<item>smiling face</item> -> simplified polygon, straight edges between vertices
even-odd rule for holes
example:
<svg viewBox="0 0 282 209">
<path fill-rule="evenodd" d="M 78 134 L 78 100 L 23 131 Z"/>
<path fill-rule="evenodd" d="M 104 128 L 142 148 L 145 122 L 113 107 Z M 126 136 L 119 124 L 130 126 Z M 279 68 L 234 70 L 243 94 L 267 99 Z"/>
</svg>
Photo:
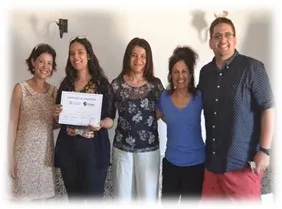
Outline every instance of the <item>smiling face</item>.
<svg viewBox="0 0 282 209">
<path fill-rule="evenodd" d="M 46 79 L 51 76 L 53 68 L 53 57 L 51 54 L 47 53 L 43 53 L 34 60 L 34 59 L 31 60 L 34 70 L 34 75 L 39 78 L 42 79 Z"/>
<path fill-rule="evenodd" d="M 211 49 L 213 50 L 216 57 L 222 60 L 226 60 L 232 57 L 235 51 L 236 42 L 236 38 L 232 29 L 231 25 L 230 25 L 226 23 L 221 23 L 217 25 L 216 25 L 213 30 L 213 34 L 211 34 L 211 37 L 209 43 Z"/>
<path fill-rule="evenodd" d="M 135 46 L 132 50 L 130 57 L 130 68 L 132 72 L 137 74 L 142 73 L 143 73 L 146 63 L 146 50 L 143 48 L 139 46 Z"/>
<path fill-rule="evenodd" d="M 180 60 L 173 65 L 171 73 L 172 79 L 173 84 L 174 88 L 179 89 L 187 89 L 188 92 L 189 78 L 189 70 L 184 61 L 182 60 Z"/>
<path fill-rule="evenodd" d="M 84 70 L 88 69 L 88 55 L 86 49 L 81 43 L 77 42 L 73 42 L 70 47 L 69 57 L 71 64 L 72 65 L 74 69 L 79 70 Z"/>
</svg>

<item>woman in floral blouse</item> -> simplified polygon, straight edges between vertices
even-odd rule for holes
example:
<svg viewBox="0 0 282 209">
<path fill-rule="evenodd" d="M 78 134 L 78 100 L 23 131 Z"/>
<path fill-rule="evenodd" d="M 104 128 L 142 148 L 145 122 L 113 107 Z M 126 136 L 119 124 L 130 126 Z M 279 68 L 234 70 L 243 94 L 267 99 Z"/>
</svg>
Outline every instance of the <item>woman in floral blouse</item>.
<svg viewBox="0 0 282 209">
<path fill-rule="evenodd" d="M 62 91 L 72 91 L 84 93 L 92 93 L 103 94 L 102 108 L 100 126 L 95 128 L 91 125 L 86 127 L 82 126 L 62 125 L 57 139 L 55 153 L 55 166 L 60 167 L 65 185 L 69 198 L 76 198 L 80 197 L 85 198 L 102 197 L 104 192 L 104 186 L 107 174 L 108 167 L 110 159 L 110 144 L 107 129 L 111 128 L 113 124 L 114 113 L 113 106 L 113 92 L 112 88 L 99 64 L 98 60 L 93 51 L 91 44 L 86 38 L 76 37 L 69 43 L 69 55 L 66 67 L 66 75 L 59 88 L 56 103 L 60 104 Z M 54 119 L 58 121 L 58 116 L 62 109 L 58 104 L 54 112 Z"/>
<path fill-rule="evenodd" d="M 158 195 L 159 170 L 160 164 L 160 157 L 157 120 L 155 111 L 156 109 L 156 104 L 163 89 L 160 79 L 154 77 L 152 53 L 150 45 L 146 40 L 139 38 L 134 38 L 128 44 L 124 55 L 122 71 L 118 77 L 112 81 L 114 93 L 114 101 L 115 107 L 118 111 L 118 122 L 114 137 L 112 161 L 113 169 L 113 186 L 114 198 L 121 200 L 141 199 L 148 200 L 156 200 Z"/>
</svg>

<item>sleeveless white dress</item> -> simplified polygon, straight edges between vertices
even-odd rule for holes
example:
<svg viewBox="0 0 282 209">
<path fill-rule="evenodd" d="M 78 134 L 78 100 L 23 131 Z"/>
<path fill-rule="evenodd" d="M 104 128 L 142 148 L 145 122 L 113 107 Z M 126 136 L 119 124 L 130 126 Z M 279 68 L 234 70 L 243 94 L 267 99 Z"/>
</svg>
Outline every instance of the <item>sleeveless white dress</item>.
<svg viewBox="0 0 282 209">
<path fill-rule="evenodd" d="M 49 198 L 55 196 L 55 170 L 53 165 L 54 147 L 53 130 L 52 107 L 55 103 L 55 99 L 57 91 L 55 86 L 51 85 L 47 93 L 42 94 L 35 91 L 29 86 L 27 82 L 20 83 L 22 91 L 22 98 L 20 110 L 20 114 L 15 146 L 16 172 L 17 177 L 13 184 L 13 194 L 14 198 L 28 200 Z"/>
</svg>

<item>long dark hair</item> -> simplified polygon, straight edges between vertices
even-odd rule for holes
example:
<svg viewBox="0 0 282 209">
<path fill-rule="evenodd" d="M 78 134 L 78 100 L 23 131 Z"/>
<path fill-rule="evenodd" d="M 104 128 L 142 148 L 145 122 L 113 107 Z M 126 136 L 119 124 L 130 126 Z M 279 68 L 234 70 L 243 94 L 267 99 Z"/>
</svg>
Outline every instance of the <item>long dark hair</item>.
<svg viewBox="0 0 282 209">
<path fill-rule="evenodd" d="M 70 90 L 73 86 L 77 73 L 77 72 L 72 65 L 70 61 L 70 49 L 71 45 L 75 42 L 82 44 L 85 48 L 89 58 L 88 60 L 88 64 L 89 74 L 90 74 L 92 78 L 92 82 L 94 82 L 96 86 L 101 86 L 106 85 L 109 83 L 107 78 L 103 70 L 99 64 L 99 62 L 94 52 L 91 44 L 87 38 L 83 38 L 75 37 L 69 44 L 69 53 L 65 70 L 66 76 L 62 82 L 64 87 Z"/>
<path fill-rule="evenodd" d="M 130 71 L 130 60 L 133 48 L 136 46 L 138 46 L 144 48 L 146 52 L 146 63 L 144 71 L 143 76 L 146 80 L 150 81 L 150 82 L 155 80 L 153 65 L 152 51 L 150 46 L 148 42 L 145 39 L 136 37 L 129 42 L 126 48 L 125 53 L 123 59 L 123 65 L 122 70 L 119 76 L 128 75 L 129 75 Z"/>
<path fill-rule="evenodd" d="M 192 48 L 185 46 L 183 47 L 178 47 L 173 51 L 173 55 L 169 58 L 169 66 L 168 81 L 168 85 L 167 92 L 168 90 L 169 94 L 172 94 L 174 90 L 174 87 L 172 79 L 172 71 L 173 67 L 176 63 L 180 61 L 184 61 L 185 65 L 188 67 L 189 73 L 189 79 L 188 92 L 192 93 L 193 95 L 196 91 L 194 73 L 194 68 L 196 64 L 196 60 L 198 59 L 198 55 Z"/>
</svg>

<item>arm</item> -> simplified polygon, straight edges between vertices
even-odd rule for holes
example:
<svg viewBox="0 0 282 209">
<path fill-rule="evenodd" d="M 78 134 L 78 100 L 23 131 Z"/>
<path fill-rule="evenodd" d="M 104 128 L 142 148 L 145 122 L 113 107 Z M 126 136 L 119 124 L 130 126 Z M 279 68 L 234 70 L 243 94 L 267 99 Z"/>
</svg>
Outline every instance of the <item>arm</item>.
<svg viewBox="0 0 282 209">
<path fill-rule="evenodd" d="M 21 101 L 22 97 L 22 93 L 21 88 L 19 84 L 16 84 L 13 90 L 10 106 L 10 111 L 9 130 L 8 150 L 8 155 L 9 163 L 11 171 L 11 175 L 14 179 L 16 177 L 15 174 L 15 167 L 14 148 L 16 139 L 16 135 L 18 127 L 20 111 Z"/>
<path fill-rule="evenodd" d="M 272 141 L 274 129 L 274 122 L 275 118 L 274 113 L 274 107 L 273 96 L 271 86 L 265 69 L 263 63 L 257 61 L 254 66 L 255 70 L 251 70 L 253 79 L 252 78 L 251 88 L 252 94 L 254 101 L 260 108 L 262 110 L 260 118 L 260 135 L 259 144 L 262 148 L 269 149 Z M 262 151 L 258 151 L 254 157 L 253 161 L 254 161 L 256 166 L 255 168 L 255 172 L 258 173 L 261 171 L 264 171 L 269 164 L 270 158 L 267 154 Z"/>
<path fill-rule="evenodd" d="M 109 129 L 113 127 L 113 120 L 110 118 L 107 117 L 101 120 L 100 121 L 100 126 L 94 126 L 90 124 L 89 125 L 88 127 L 92 130 L 94 131 L 98 131 L 102 128 L 104 128 Z"/>
<path fill-rule="evenodd" d="M 261 130 L 260 137 L 259 146 L 266 149 L 270 149 L 273 136 L 274 128 L 274 118 L 275 120 L 274 112 L 274 108 L 270 108 L 264 110 L 261 115 Z M 254 157 L 253 162 L 254 160 L 255 166 L 254 170 L 257 174 L 264 170 L 269 166 L 270 160 L 270 156 L 269 156 L 265 153 L 261 151 L 258 151 Z"/>
<path fill-rule="evenodd" d="M 104 119 L 100 121 L 100 127 L 103 128 L 109 129 L 113 127 L 113 120 L 111 118 L 107 117 L 105 118 Z"/>
<path fill-rule="evenodd" d="M 275 113 L 274 108 L 270 108 L 264 110 L 261 115 L 261 129 L 260 140 L 259 145 L 264 148 L 269 149 L 271 148 L 271 144 L 274 133 L 274 129 Z"/>
<path fill-rule="evenodd" d="M 58 122 L 58 118 L 59 117 L 55 116 L 56 109 L 56 105 L 54 105 L 50 108 L 52 108 L 53 118 L 53 129 L 57 129 L 60 128 L 60 124 Z M 53 95 L 54 101 L 56 101 L 58 90 L 55 86 L 54 88 Z"/>
<path fill-rule="evenodd" d="M 113 127 L 113 120 L 115 116 L 115 110 L 113 102 L 113 97 L 114 95 L 112 87 L 109 83 L 104 94 L 103 99 L 102 110 L 102 114 L 101 118 L 104 118 L 100 120 L 100 126 L 96 127 L 95 127 L 90 124 L 89 123 L 89 128 L 95 131 L 99 131 L 102 127 L 103 128 L 109 129 Z"/>
<path fill-rule="evenodd" d="M 156 109 L 156 116 L 157 120 L 161 118 L 163 114 L 162 113 L 159 109 Z"/>
<path fill-rule="evenodd" d="M 62 105 L 58 104 L 56 104 L 51 107 L 52 108 L 53 122 L 53 129 L 55 129 L 60 128 L 60 124 L 58 122 L 59 116 L 62 111 Z"/>
<path fill-rule="evenodd" d="M 268 149 L 270 148 L 274 130 L 274 100 L 272 91 L 270 83 L 265 69 L 263 63 L 259 62 L 256 62 L 252 67 L 250 76 L 251 83 L 250 88 L 251 86 L 251 94 L 253 99 L 253 103 L 260 108 L 261 112 L 260 113 L 260 127 L 261 125 L 260 132 L 260 138 L 259 145 L 264 148 Z"/>
<path fill-rule="evenodd" d="M 156 108 L 155 113 L 156 111 L 156 116 L 157 120 L 161 118 L 163 121 L 164 122 L 166 123 L 162 110 L 162 100 L 164 89 L 164 88 L 160 80 L 158 78 L 159 83 L 158 86 L 157 90 L 158 88 L 157 99 Z"/>
<path fill-rule="evenodd" d="M 157 120 L 161 118 L 163 122 L 167 123 L 166 122 L 166 121 L 162 112 L 158 109 L 156 109 L 156 114 Z"/>
<path fill-rule="evenodd" d="M 66 77 L 61 83 L 58 90 L 56 88 L 54 95 L 55 93 L 54 97 L 55 99 L 55 103 L 52 107 L 53 114 L 54 126 L 59 128 L 60 124 L 58 124 L 58 122 L 59 116 L 62 110 L 61 99 L 62 92 L 64 89 L 65 81 Z"/>
</svg>

